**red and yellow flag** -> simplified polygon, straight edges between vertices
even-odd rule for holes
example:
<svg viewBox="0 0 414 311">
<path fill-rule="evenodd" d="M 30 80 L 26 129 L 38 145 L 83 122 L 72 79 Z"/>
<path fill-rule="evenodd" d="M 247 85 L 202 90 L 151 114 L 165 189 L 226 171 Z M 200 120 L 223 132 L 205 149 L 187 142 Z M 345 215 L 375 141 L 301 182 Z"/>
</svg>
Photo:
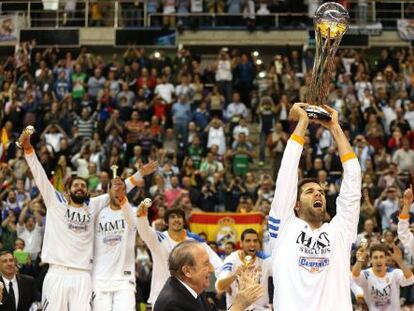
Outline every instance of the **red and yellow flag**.
<svg viewBox="0 0 414 311">
<path fill-rule="evenodd" d="M 236 213 L 213 213 L 193 212 L 189 220 L 189 227 L 192 232 L 199 234 L 203 232 L 207 235 L 208 241 L 215 241 L 220 249 L 224 248 L 226 242 L 231 241 L 237 244 L 240 240 L 242 232 L 246 229 L 251 228 L 257 231 L 261 237 L 262 233 L 262 229 L 263 215 L 260 213 L 248 213 L 244 214 Z"/>
</svg>

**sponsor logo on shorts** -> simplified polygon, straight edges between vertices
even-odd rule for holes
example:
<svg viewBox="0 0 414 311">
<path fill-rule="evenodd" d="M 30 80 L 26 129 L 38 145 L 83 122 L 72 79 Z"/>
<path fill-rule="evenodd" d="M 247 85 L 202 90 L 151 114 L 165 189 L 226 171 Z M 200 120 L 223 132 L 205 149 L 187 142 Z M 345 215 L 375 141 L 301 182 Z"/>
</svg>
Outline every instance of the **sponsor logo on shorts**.
<svg viewBox="0 0 414 311">
<path fill-rule="evenodd" d="M 124 275 L 131 275 L 131 271 L 124 271 Z"/>
<path fill-rule="evenodd" d="M 323 258 L 325 257 L 320 258 L 314 257 L 305 257 L 301 256 L 298 262 L 299 266 L 305 269 L 311 273 L 319 273 L 325 269 L 329 264 L 329 258 Z"/>
</svg>

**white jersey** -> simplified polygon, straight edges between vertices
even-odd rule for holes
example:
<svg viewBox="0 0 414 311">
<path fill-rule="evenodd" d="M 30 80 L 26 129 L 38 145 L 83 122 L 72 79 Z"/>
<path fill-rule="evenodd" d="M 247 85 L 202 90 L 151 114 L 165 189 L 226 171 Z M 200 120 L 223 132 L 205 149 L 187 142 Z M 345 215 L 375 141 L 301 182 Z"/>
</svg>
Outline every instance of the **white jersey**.
<svg viewBox="0 0 414 311">
<path fill-rule="evenodd" d="M 154 304 L 162 288 L 167 280 L 171 276 L 168 267 L 168 257 L 171 251 L 179 242 L 174 240 L 169 236 L 168 231 L 161 232 L 157 231 L 150 227 L 148 220 L 146 216 L 140 216 L 137 221 L 137 227 L 139 235 L 146 244 L 150 251 L 153 259 L 153 264 L 150 295 L 148 301 L 149 304 Z M 214 268 L 217 276 L 222 266 L 222 262 L 219 256 L 206 244 L 202 238 L 195 234 L 188 231 L 186 233 L 186 239 L 190 239 L 198 241 L 204 246 L 209 255 L 210 261 Z"/>
<path fill-rule="evenodd" d="M 135 289 L 135 248 L 136 226 L 136 218 L 133 216 L 127 219 L 124 212 L 134 215 L 134 212 L 129 203 L 126 203 L 121 210 L 113 210 L 108 206 L 102 209 L 98 215 L 95 227 L 94 260 L 92 279 L 92 283 L 94 291 L 115 291 L 123 289 Z"/>
<path fill-rule="evenodd" d="M 363 289 L 364 295 L 364 299 L 370 311 L 391 311 L 400 310 L 400 286 L 408 286 L 414 283 L 414 276 L 408 279 L 405 278 L 402 270 L 389 268 L 383 278 L 378 277 L 377 278 L 371 268 L 361 271 L 359 277 L 354 277 L 355 283 Z"/>
<path fill-rule="evenodd" d="M 92 269 L 93 251 L 94 222 L 97 214 L 108 202 L 108 195 L 103 195 L 86 201 L 82 208 L 77 208 L 69 205 L 62 193 L 55 190 L 45 174 L 44 170 L 33 150 L 30 154 L 24 154 L 33 175 L 36 185 L 39 189 L 47 209 L 47 213 L 44 238 L 41 256 L 42 261 L 51 264 L 84 270 L 88 270 Z"/>
<path fill-rule="evenodd" d="M 253 266 L 261 268 L 261 273 L 259 283 L 263 286 L 265 294 L 255 301 L 249 308 L 256 309 L 260 309 L 265 308 L 269 306 L 268 285 L 268 280 L 272 275 L 272 264 L 271 257 L 267 257 L 262 253 L 257 253 L 255 260 L 252 264 Z M 228 277 L 235 274 L 235 273 L 239 267 L 245 265 L 241 257 L 240 258 L 241 251 L 235 251 L 228 256 L 227 256 L 225 260 L 217 281 Z M 238 282 L 236 279 L 231 285 L 231 291 L 230 295 L 228 290 L 226 293 L 226 303 L 228 309 L 233 304 L 233 300 L 239 289 L 238 286 Z"/>
<path fill-rule="evenodd" d="M 356 238 L 361 194 L 361 170 L 355 155 L 350 155 L 348 160 L 343 162 L 344 174 L 340 192 L 336 202 L 337 208 L 337 213 L 330 223 L 323 224 L 320 228 L 312 230 L 308 224 L 294 215 L 294 207 L 297 199 L 298 171 L 298 166 L 303 147 L 293 134 L 286 147 L 277 180 L 275 194 L 269 217 L 269 232 L 271 239 L 273 262 L 273 277 L 275 289 L 274 306 L 276 310 L 315 310 L 319 311 L 342 310 L 352 310 L 350 291 L 350 257 L 351 245 Z"/>
<path fill-rule="evenodd" d="M 402 219 L 400 216 L 398 224 L 398 237 L 402 243 L 405 249 L 410 251 L 412 256 L 414 256 L 414 237 L 409 228 L 409 219 Z"/>
</svg>

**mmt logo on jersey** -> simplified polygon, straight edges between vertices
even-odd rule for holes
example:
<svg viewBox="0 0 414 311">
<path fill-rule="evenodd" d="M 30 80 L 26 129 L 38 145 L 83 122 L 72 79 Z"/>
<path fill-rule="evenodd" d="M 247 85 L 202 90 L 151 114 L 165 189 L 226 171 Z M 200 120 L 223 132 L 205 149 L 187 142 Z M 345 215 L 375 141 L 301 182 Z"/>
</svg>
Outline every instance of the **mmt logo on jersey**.
<svg viewBox="0 0 414 311">
<path fill-rule="evenodd" d="M 301 267 L 312 273 L 318 273 L 324 270 L 325 267 L 329 265 L 329 258 L 306 257 L 301 256 L 298 263 Z"/>
<path fill-rule="evenodd" d="M 65 217 L 68 222 L 68 228 L 73 231 L 76 232 L 85 232 L 87 228 L 87 226 L 90 222 L 92 216 L 88 213 L 81 213 L 77 211 L 71 211 L 70 209 L 66 209 Z"/>
<path fill-rule="evenodd" d="M 103 243 L 113 246 L 121 242 L 122 240 L 122 236 L 126 228 L 126 223 L 124 219 L 117 219 L 117 220 L 105 222 L 99 222 L 98 225 L 98 235 L 103 236 Z"/>
</svg>

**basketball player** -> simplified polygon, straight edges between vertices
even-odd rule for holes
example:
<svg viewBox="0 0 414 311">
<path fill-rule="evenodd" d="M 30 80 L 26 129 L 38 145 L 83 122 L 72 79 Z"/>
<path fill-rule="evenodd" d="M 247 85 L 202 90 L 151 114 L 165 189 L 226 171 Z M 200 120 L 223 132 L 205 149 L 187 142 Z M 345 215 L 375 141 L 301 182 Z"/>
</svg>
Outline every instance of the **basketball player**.
<svg viewBox="0 0 414 311">
<path fill-rule="evenodd" d="M 361 192 L 361 170 L 356 156 L 338 122 L 338 113 L 329 107 L 325 107 L 331 115 L 331 121 L 316 121 L 329 130 L 337 145 L 344 171 L 340 192 L 336 202 L 337 213 L 330 223 L 324 223 L 326 211 L 326 201 L 323 189 L 317 180 L 306 179 L 298 184 L 298 167 L 309 122 L 308 114 L 303 110 L 309 105 L 295 103 L 290 111 L 290 119 L 298 122 L 295 129 L 286 146 L 277 180 L 275 194 L 271 207 L 269 218 L 269 231 L 272 246 L 273 276 L 275 288 L 274 304 L 275 310 L 288 310 L 292 311 L 307 310 L 311 311 L 352 310 L 349 275 L 351 246 L 356 238 Z"/>
</svg>

